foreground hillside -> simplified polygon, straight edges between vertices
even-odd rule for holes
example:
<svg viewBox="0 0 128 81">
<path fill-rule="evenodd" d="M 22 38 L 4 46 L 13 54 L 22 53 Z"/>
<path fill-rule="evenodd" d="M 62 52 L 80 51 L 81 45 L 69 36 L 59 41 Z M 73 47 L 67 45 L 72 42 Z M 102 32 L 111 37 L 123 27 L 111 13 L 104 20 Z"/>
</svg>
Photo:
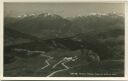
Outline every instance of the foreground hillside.
<svg viewBox="0 0 128 81">
<path fill-rule="evenodd" d="M 68 64 L 67 65 L 72 68 L 64 70 L 65 68 L 61 66 L 59 66 L 55 69 L 52 69 L 49 67 L 43 70 L 39 70 L 46 65 L 45 60 L 45 58 L 38 56 L 36 57 L 26 58 L 22 59 L 17 57 L 17 60 L 14 62 L 9 64 L 5 64 L 4 69 L 4 76 L 10 77 L 14 77 L 18 76 L 20 77 L 22 76 L 45 77 L 53 73 L 55 73 L 50 77 L 67 77 L 65 76 L 70 77 L 95 77 L 95 76 L 99 77 L 103 76 L 107 77 L 105 76 L 111 77 L 111 76 L 115 77 L 119 76 L 117 77 L 122 77 L 123 75 L 124 69 L 124 65 L 123 67 L 124 63 L 123 60 L 105 60 L 101 61 L 99 65 L 93 65 L 89 64 L 89 65 L 84 62 L 77 63 L 79 62 L 75 61 L 77 62 L 72 62 Z M 73 52 L 64 50 L 63 51 L 57 50 L 58 51 L 53 51 L 49 53 L 46 54 L 49 55 L 57 57 L 53 60 L 51 60 L 51 64 L 53 62 L 57 62 L 64 57 L 65 55 L 63 54 L 67 54 L 66 56 L 71 56 L 78 55 L 81 53 L 78 51 L 71 51 Z M 60 56 L 60 54 L 63 55 L 64 55 L 64 56 Z M 72 55 L 68 55 L 70 54 L 72 53 Z M 62 71 L 59 71 L 60 70 Z"/>
</svg>

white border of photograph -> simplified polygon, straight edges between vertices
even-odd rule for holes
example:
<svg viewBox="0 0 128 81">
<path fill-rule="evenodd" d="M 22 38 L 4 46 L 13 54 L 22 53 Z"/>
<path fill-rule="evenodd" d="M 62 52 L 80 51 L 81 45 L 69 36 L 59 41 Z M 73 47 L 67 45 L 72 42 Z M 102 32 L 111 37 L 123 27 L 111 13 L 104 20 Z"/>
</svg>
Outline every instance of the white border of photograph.
<svg viewBox="0 0 128 81">
<path fill-rule="evenodd" d="M 125 0 L 0 0 L 0 11 L 1 9 L 0 14 L 0 38 L 1 36 L 0 41 L 0 48 L 1 46 L 0 51 L 0 80 L 128 80 L 128 55 L 127 56 L 128 50 L 128 25 L 127 20 L 128 22 L 128 16 L 126 14 L 128 14 L 128 2 Z M 41 2 L 43 3 L 48 2 L 52 3 L 57 2 L 63 3 L 68 2 L 77 2 L 75 3 L 80 2 L 89 2 L 104 3 L 125 3 L 125 71 L 124 69 L 125 75 L 124 77 L 4 77 L 3 74 L 4 73 L 3 70 L 4 69 L 3 64 L 3 40 L 4 42 L 3 35 L 3 10 L 4 2 L 10 2 L 8 3 L 13 2 Z"/>
</svg>

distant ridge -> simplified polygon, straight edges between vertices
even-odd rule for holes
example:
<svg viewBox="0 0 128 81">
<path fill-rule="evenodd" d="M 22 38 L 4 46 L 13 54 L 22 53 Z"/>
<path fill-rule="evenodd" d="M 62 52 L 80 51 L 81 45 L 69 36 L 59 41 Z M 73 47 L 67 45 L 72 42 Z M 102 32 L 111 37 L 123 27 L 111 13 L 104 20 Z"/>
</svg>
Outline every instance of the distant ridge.
<svg viewBox="0 0 128 81">
<path fill-rule="evenodd" d="M 23 33 L 10 28 L 6 28 L 4 29 L 4 33 L 5 37 L 4 35 L 5 40 L 4 45 L 5 43 L 5 46 L 13 45 L 17 44 L 26 43 L 34 41 L 38 41 L 38 38 L 34 36 Z"/>
</svg>

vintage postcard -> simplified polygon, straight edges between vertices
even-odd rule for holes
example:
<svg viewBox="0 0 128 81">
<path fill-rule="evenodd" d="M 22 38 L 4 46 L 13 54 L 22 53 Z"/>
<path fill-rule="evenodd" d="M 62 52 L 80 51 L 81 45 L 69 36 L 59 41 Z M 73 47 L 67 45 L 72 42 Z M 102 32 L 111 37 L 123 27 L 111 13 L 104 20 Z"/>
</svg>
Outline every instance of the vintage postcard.
<svg viewBox="0 0 128 81">
<path fill-rule="evenodd" d="M 13 78 L 21 77 L 23 78 L 30 77 L 26 79 L 32 79 L 33 77 L 36 79 L 52 79 L 56 78 L 57 79 L 61 78 L 74 79 L 78 79 L 83 80 L 87 78 L 100 78 L 108 80 L 109 78 L 122 79 L 126 78 L 126 58 L 125 35 L 125 20 L 126 16 L 125 7 L 126 6 L 125 2 L 59 2 L 3 2 L 3 78 L 6 79 L 6 77 Z"/>
</svg>

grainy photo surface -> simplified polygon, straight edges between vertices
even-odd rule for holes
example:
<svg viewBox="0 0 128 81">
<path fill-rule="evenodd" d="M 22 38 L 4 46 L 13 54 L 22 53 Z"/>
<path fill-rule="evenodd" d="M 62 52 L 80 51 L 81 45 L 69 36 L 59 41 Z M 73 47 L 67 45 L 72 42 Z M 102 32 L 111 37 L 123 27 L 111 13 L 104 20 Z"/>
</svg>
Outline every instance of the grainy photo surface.
<svg viewBox="0 0 128 81">
<path fill-rule="evenodd" d="M 13 3 L 5 2 L 4 5 L 4 76 L 7 77 L 124 77 L 124 31 L 124 4 L 122 3 L 20 3 Z"/>
</svg>

